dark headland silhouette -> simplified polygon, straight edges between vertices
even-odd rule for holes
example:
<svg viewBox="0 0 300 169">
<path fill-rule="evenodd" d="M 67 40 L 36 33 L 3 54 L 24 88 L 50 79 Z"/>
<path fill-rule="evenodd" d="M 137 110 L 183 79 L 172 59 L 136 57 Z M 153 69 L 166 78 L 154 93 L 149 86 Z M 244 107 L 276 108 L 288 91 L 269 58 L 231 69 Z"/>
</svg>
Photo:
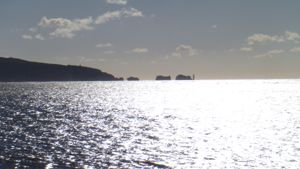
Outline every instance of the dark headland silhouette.
<svg viewBox="0 0 300 169">
<path fill-rule="evenodd" d="M 124 80 L 121 78 L 117 78 L 110 74 L 97 69 L 86 67 L 81 66 L 65 65 L 52 64 L 33 62 L 23 60 L 14 58 L 6 58 L 0 57 L 0 81 L 5 82 L 9 82 L 32 81 L 109 81 Z"/>
</svg>

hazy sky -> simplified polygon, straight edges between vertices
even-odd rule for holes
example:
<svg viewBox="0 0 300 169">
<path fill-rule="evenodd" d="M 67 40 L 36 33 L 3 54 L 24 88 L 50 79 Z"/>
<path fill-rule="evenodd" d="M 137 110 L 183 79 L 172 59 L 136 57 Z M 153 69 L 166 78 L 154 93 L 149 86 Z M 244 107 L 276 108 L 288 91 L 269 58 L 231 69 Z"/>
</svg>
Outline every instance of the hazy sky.
<svg viewBox="0 0 300 169">
<path fill-rule="evenodd" d="M 35 61 L 65 64 L 83 65 L 97 68 L 115 75 L 124 77 L 137 76 L 143 79 L 154 79 L 157 74 L 174 76 L 179 73 L 191 75 L 195 74 L 197 78 L 251 78 L 256 77 L 285 78 L 300 77 L 300 0 L 295 0 L 0 0 L 0 57 L 15 57 Z"/>
</svg>

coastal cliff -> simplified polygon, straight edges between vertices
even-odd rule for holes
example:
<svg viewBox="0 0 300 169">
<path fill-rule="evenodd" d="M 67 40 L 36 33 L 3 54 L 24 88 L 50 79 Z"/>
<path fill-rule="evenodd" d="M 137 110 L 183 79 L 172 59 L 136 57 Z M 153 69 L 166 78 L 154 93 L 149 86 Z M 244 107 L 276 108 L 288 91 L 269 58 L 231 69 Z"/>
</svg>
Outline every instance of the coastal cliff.
<svg viewBox="0 0 300 169">
<path fill-rule="evenodd" d="M 65 65 L 52 64 L 33 62 L 23 60 L 14 58 L 4 58 L 0 57 L 0 81 L 5 82 L 10 82 L 33 81 L 114 81 L 119 79 L 110 74 L 97 69 L 86 67 L 81 66 Z"/>
</svg>

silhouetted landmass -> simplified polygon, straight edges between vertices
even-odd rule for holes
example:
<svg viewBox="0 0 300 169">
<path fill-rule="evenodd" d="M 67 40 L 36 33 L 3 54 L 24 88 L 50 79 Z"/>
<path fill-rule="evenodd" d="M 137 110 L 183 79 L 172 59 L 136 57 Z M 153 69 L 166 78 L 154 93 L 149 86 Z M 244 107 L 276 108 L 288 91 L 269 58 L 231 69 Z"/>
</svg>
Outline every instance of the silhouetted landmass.
<svg viewBox="0 0 300 169">
<path fill-rule="evenodd" d="M 171 76 L 166 76 L 158 75 L 157 77 L 156 75 L 156 80 L 171 80 Z"/>
<path fill-rule="evenodd" d="M 116 78 L 116 81 L 124 81 L 124 78 L 122 77 L 118 77 L 120 78 Z"/>
<path fill-rule="evenodd" d="M 176 76 L 176 80 L 193 80 L 191 76 L 188 76 L 182 75 L 181 74 Z"/>
<path fill-rule="evenodd" d="M 49 64 L 44 63 L 32 62 L 14 58 L 0 58 L 0 81 L 5 82 L 9 82 L 32 81 L 110 81 L 121 80 L 120 78 L 116 78 L 110 74 L 97 69 L 80 66 L 67 65 Z"/>
<path fill-rule="evenodd" d="M 126 79 L 129 81 L 139 81 L 139 78 L 135 77 L 130 77 Z"/>
</svg>

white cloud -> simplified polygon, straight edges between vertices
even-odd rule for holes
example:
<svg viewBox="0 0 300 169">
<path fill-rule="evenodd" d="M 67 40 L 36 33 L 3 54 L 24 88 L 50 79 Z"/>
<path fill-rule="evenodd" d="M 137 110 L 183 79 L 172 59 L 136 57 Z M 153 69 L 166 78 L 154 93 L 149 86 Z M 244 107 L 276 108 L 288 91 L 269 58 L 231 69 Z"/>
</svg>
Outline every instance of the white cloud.
<svg viewBox="0 0 300 169">
<path fill-rule="evenodd" d="M 248 37 L 246 41 L 247 41 L 248 45 L 253 45 L 257 43 L 275 42 L 279 43 L 280 42 L 285 42 L 289 41 L 298 42 L 299 39 L 300 41 L 300 35 L 298 33 L 289 31 L 284 31 L 286 32 L 282 35 L 275 35 L 273 36 L 265 34 L 254 34 Z"/>
<path fill-rule="evenodd" d="M 146 48 L 134 48 L 136 49 L 132 49 L 131 52 L 132 53 L 147 53 L 149 50 Z"/>
<path fill-rule="evenodd" d="M 285 34 L 287 40 L 294 41 L 300 40 L 300 35 L 298 33 L 294 32 L 286 31 Z"/>
<path fill-rule="evenodd" d="M 30 28 L 29 31 L 32 32 L 37 32 L 37 28 Z"/>
<path fill-rule="evenodd" d="M 106 62 L 106 59 L 102 58 L 96 59 L 100 62 Z"/>
<path fill-rule="evenodd" d="M 31 35 L 25 34 L 21 36 L 23 37 L 22 38 L 27 40 L 31 40 L 35 39 L 40 40 L 45 40 L 45 39 L 41 34 Z"/>
<path fill-rule="evenodd" d="M 116 53 L 116 51 L 110 50 L 106 51 L 105 50 L 104 54 L 112 54 Z"/>
<path fill-rule="evenodd" d="M 264 34 L 256 34 L 249 36 L 247 39 L 247 43 L 250 45 L 254 45 L 256 43 L 271 42 L 283 42 L 285 41 L 283 37 L 277 35 L 273 36 L 268 35 Z"/>
<path fill-rule="evenodd" d="M 179 58 L 189 56 L 195 56 L 197 54 L 197 50 L 192 47 L 193 46 L 186 45 L 180 44 L 182 45 L 177 46 L 174 53 L 172 53 L 172 56 L 178 57 Z"/>
<path fill-rule="evenodd" d="M 81 19 L 77 19 L 71 20 L 63 18 L 51 18 L 43 17 L 39 23 L 38 26 L 45 28 L 55 29 L 54 30 L 54 31 L 50 33 L 50 36 L 54 37 L 69 38 L 73 38 L 75 35 L 75 33 L 84 30 L 92 30 L 93 28 L 91 24 L 93 23 L 93 19 L 90 17 Z"/>
<path fill-rule="evenodd" d="M 109 43 L 100 44 L 102 43 L 96 45 L 97 48 L 103 48 L 112 47 L 112 45 L 113 44 Z"/>
<path fill-rule="evenodd" d="M 211 27 L 214 29 L 218 28 L 217 27 L 217 25 L 212 25 Z"/>
<path fill-rule="evenodd" d="M 127 0 L 106 0 L 107 3 L 112 4 L 122 5 L 126 5 L 127 4 Z"/>
<path fill-rule="evenodd" d="M 24 34 L 23 36 L 22 34 L 22 38 L 28 40 L 32 40 L 34 38 L 30 35 L 28 35 Z"/>
<path fill-rule="evenodd" d="M 233 48 L 232 48 L 225 51 L 226 52 L 235 52 L 237 50 Z"/>
<path fill-rule="evenodd" d="M 300 53 L 300 47 L 297 47 L 290 49 L 290 52 L 296 53 Z"/>
<path fill-rule="evenodd" d="M 257 58 L 273 58 L 275 56 L 280 54 L 284 52 L 284 50 L 282 50 L 274 49 L 276 50 L 272 50 L 266 53 L 254 56 Z"/>
<path fill-rule="evenodd" d="M 45 40 L 45 39 L 41 34 L 37 34 L 36 36 L 35 34 L 35 38 L 39 40 Z"/>
<path fill-rule="evenodd" d="M 245 52 L 249 52 L 253 51 L 253 48 L 249 47 L 244 47 L 239 49 L 241 50 L 239 51 Z"/>
<path fill-rule="evenodd" d="M 125 9 L 109 12 L 107 12 L 102 15 L 98 16 L 95 20 L 91 17 L 84 18 L 78 19 L 73 19 L 73 20 L 65 18 L 57 17 L 59 18 L 52 18 L 42 17 L 40 21 L 37 26 L 29 29 L 29 34 L 21 36 L 23 37 L 21 38 L 28 39 L 37 39 L 42 40 L 46 39 L 40 33 L 40 31 L 45 32 L 46 32 L 48 36 L 46 38 L 50 37 L 51 38 L 68 38 L 70 39 L 74 37 L 78 32 L 86 30 L 93 30 L 96 25 L 98 25 L 106 23 L 110 21 L 124 19 L 122 18 L 137 17 L 143 17 L 143 13 L 140 11 L 134 8 L 127 9 L 123 8 Z M 34 33 L 37 35 L 29 35 L 32 34 Z M 113 1 L 116 2 L 118 1 Z"/>
<path fill-rule="evenodd" d="M 133 17 L 143 17 L 143 13 L 140 11 L 134 8 L 129 8 L 131 9 L 124 9 L 116 11 L 111 12 L 107 12 L 104 14 L 100 16 L 99 15 L 95 21 L 95 24 L 99 25 L 107 22 L 124 18 Z"/>
</svg>

